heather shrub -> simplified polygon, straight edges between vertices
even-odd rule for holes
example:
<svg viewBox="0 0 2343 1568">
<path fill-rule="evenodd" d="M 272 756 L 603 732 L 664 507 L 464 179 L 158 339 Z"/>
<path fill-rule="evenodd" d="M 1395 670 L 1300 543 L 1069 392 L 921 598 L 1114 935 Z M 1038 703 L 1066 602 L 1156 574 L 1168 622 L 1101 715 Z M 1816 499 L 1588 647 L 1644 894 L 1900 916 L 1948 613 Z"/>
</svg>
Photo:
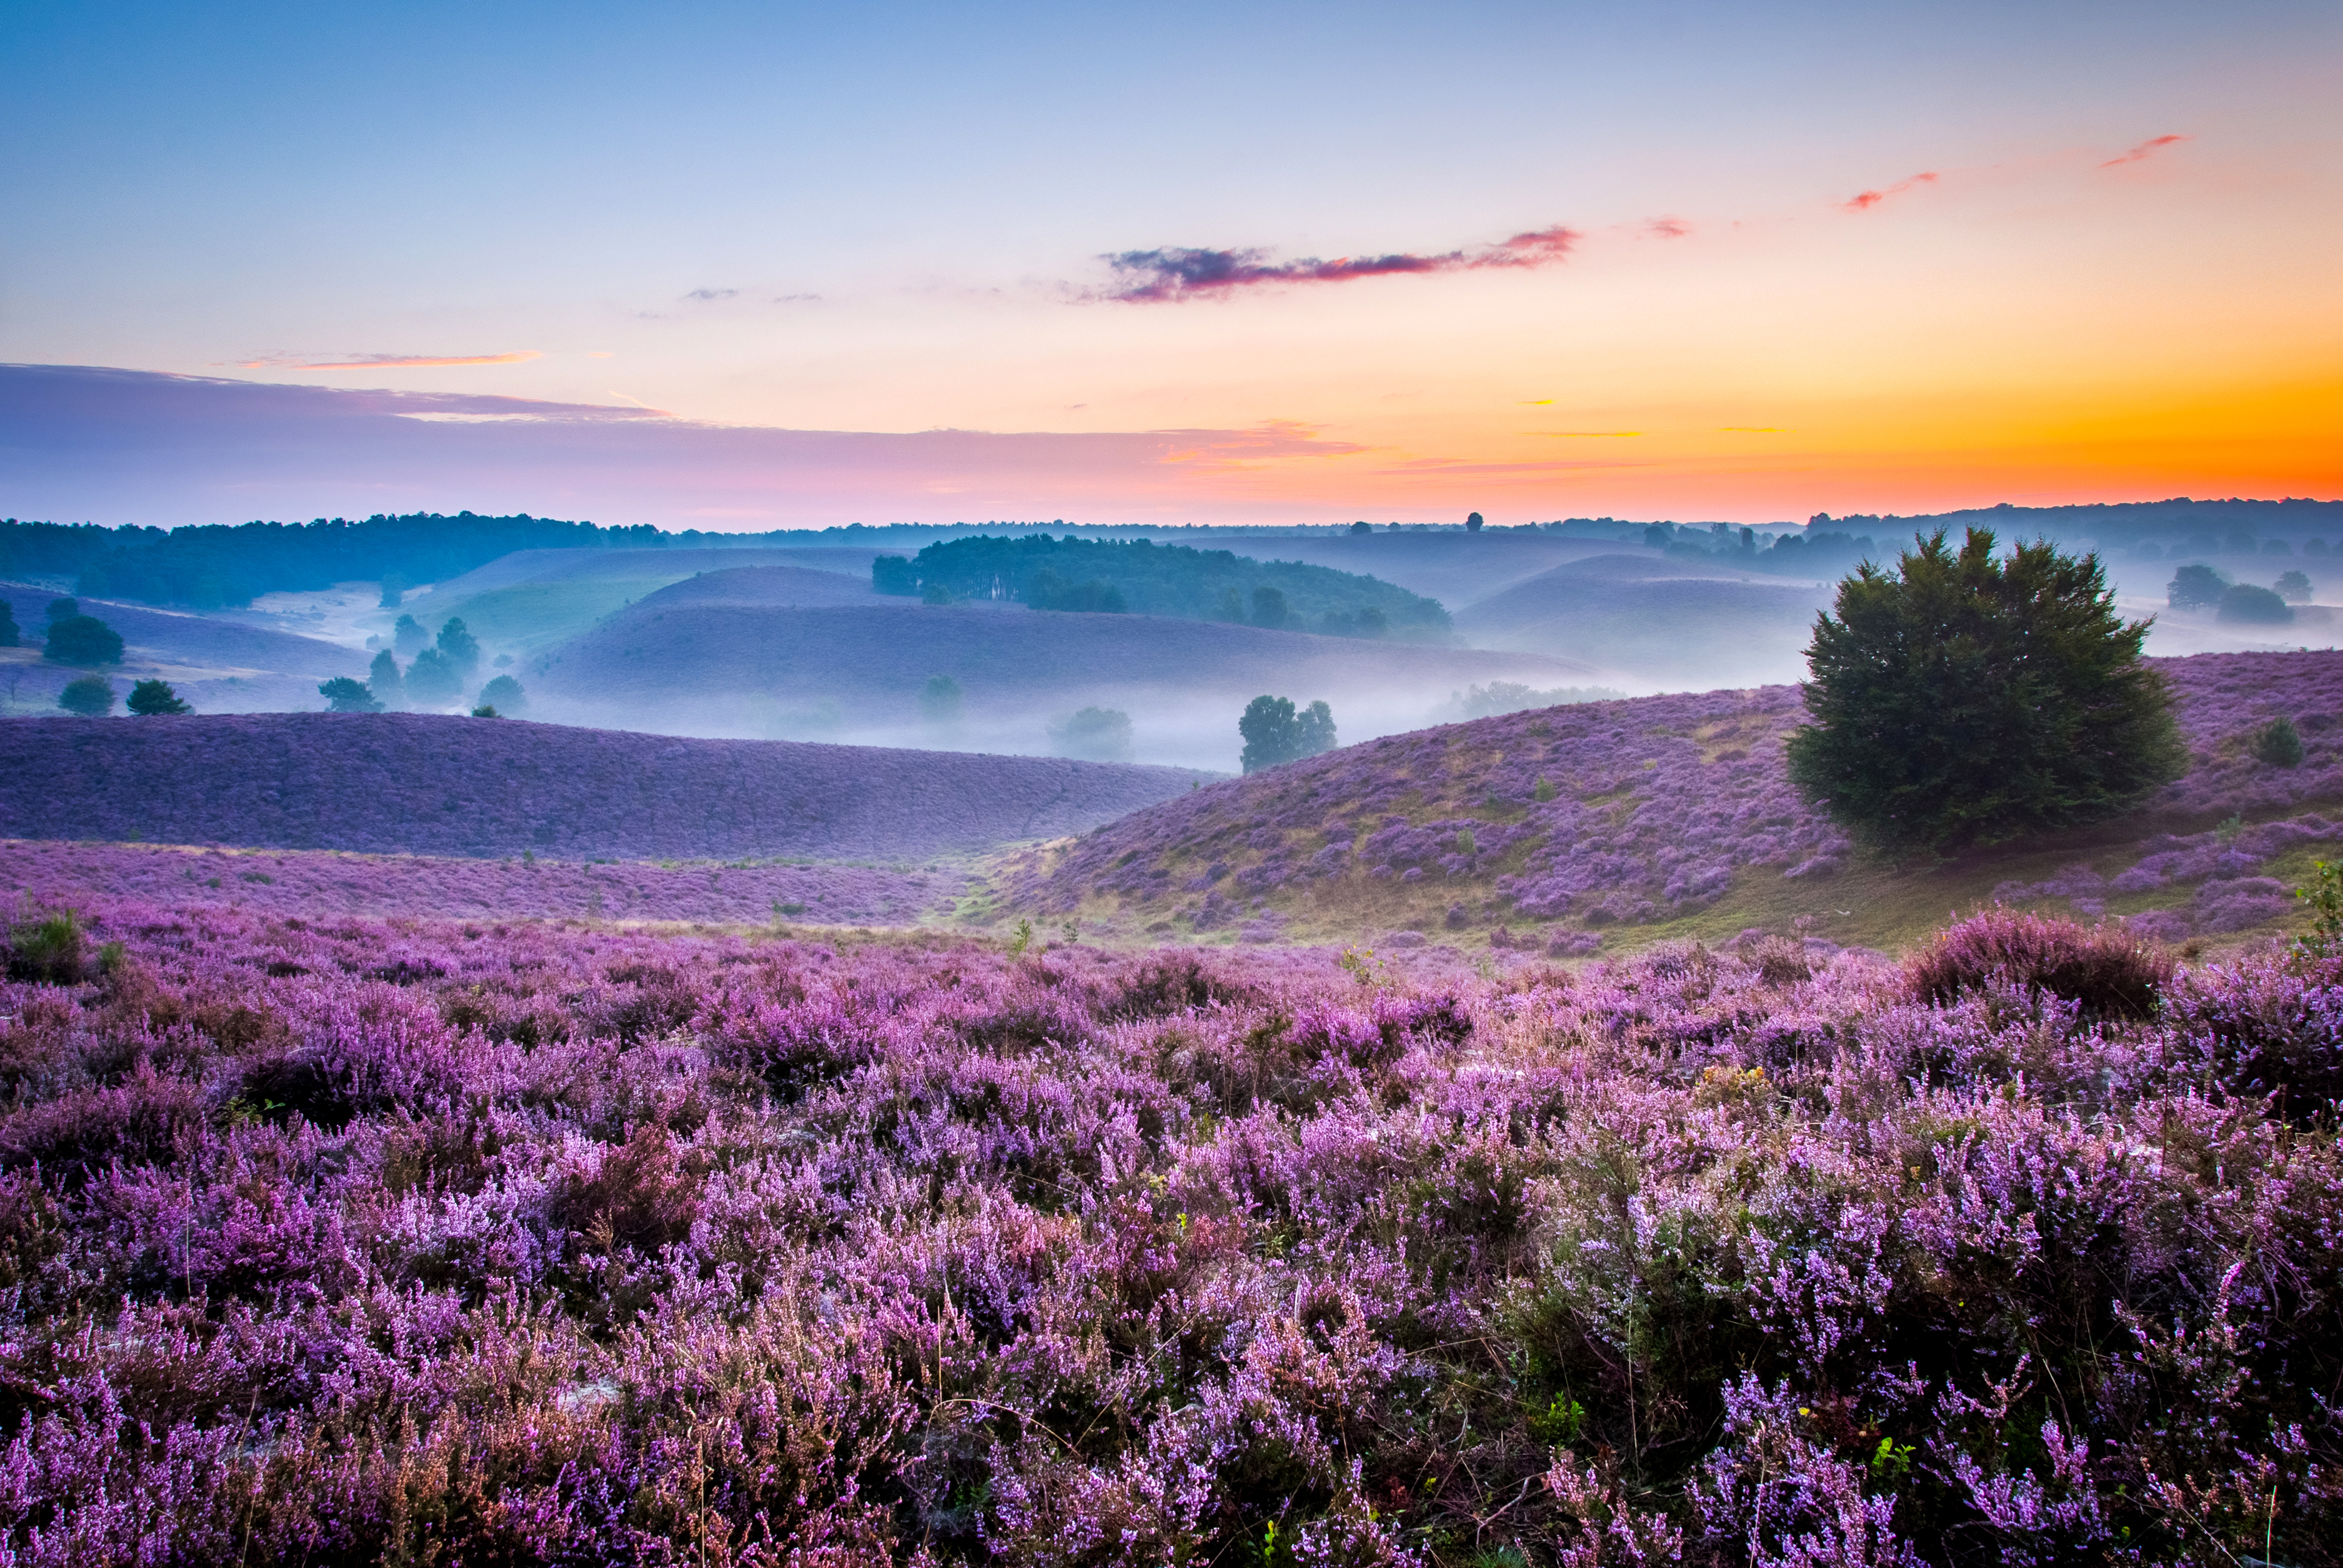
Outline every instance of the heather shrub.
<svg viewBox="0 0 2343 1568">
<path fill-rule="evenodd" d="M 81 982 L 86 967 L 86 941 L 79 918 L 69 910 L 20 922 L 10 931 L 7 972 L 11 980 L 35 984 L 71 985 Z"/>
<path fill-rule="evenodd" d="M 1980 991 L 1996 984 L 2039 990 L 2079 1004 L 2088 1017 L 2140 1020 L 2154 1017 L 2176 969 L 2171 957 L 2157 948 L 2108 926 L 2085 927 L 2073 922 L 1996 908 L 1962 920 L 1936 935 L 1906 963 L 1906 980 L 1915 1000 L 1936 1005 L 1947 1005 L 1965 992 Z"/>
<path fill-rule="evenodd" d="M 1785 751 L 1791 780 L 1848 829 L 1896 849 L 1941 849 L 2003 840 L 2117 814 L 2183 772 L 2186 762 L 2163 681 L 2140 658 L 2147 623 L 2122 620 L 2096 557 L 2068 558 L 2046 542 L 2019 546 L 2004 559 L 1990 531 L 1971 528 L 1956 552 L 1939 531 L 1904 554 L 1892 572 L 1866 563 L 1840 585 L 1834 611 L 1816 619 L 1805 699 L 1813 721 L 1790 736 Z"/>
</svg>

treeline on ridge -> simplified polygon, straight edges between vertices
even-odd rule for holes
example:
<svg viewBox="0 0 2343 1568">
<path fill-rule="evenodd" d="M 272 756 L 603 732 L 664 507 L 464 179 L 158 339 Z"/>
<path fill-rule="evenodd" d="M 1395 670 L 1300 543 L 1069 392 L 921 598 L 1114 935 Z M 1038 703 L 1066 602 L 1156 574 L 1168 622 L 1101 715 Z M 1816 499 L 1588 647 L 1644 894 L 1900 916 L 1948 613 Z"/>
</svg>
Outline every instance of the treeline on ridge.
<svg viewBox="0 0 2343 1568">
<path fill-rule="evenodd" d="M 518 549 L 657 547 L 669 540 L 653 526 L 611 527 L 528 516 L 479 516 L 468 511 L 458 514 L 375 515 L 365 519 L 322 518 L 307 523 L 257 522 L 160 528 L 0 520 L 0 577 L 73 577 L 77 595 L 206 608 L 245 606 L 266 592 L 317 590 L 343 581 L 402 579 L 408 584 L 446 580 Z"/>
<path fill-rule="evenodd" d="M 921 597 L 933 604 L 963 600 L 1008 600 L 1040 609 L 1142 614 L 1351 636 L 1443 638 L 1451 628 L 1449 614 L 1438 602 L 1371 577 L 1297 562 L 1262 561 L 1229 552 L 1136 541 L 1098 541 L 1037 534 L 1020 538 L 988 537 L 930 544 L 912 558 L 881 557 L 872 564 L 873 588 L 883 594 Z"/>
</svg>

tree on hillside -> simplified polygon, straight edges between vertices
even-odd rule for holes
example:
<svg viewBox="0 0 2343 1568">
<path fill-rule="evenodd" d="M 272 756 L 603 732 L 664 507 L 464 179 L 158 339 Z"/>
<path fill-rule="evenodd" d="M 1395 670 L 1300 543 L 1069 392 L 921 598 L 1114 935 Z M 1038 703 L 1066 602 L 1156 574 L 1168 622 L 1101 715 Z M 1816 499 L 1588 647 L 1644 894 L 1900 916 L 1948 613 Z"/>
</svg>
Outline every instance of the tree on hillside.
<svg viewBox="0 0 2343 1568">
<path fill-rule="evenodd" d="M 394 627 L 394 645 L 399 656 L 410 658 L 430 645 L 431 638 L 427 628 L 411 614 L 401 614 Z"/>
<path fill-rule="evenodd" d="M 2298 569 L 2287 571 L 2278 578 L 2273 586 L 2276 592 L 2290 604 L 2308 604 L 2313 597 L 2313 586 L 2304 573 Z"/>
<path fill-rule="evenodd" d="M 404 679 L 396 658 L 390 649 L 378 650 L 370 665 L 367 683 L 377 700 L 393 710 L 405 707 Z"/>
<path fill-rule="evenodd" d="M 2249 624 L 2289 624 L 2295 618 L 2295 611 L 2278 594 L 2270 589 L 2246 584 L 2238 584 L 2223 590 L 2217 607 L 2217 618 L 2222 622 Z"/>
<path fill-rule="evenodd" d="M 1127 712 L 1089 706 L 1047 727 L 1054 754 L 1061 757 L 1117 763 L 1130 759 L 1133 727 Z"/>
<path fill-rule="evenodd" d="M 1482 530 L 1484 526 L 1484 520 L 1482 515 L 1476 511 L 1469 514 L 1464 522 L 1464 527 L 1468 532 L 1476 533 Z"/>
<path fill-rule="evenodd" d="M 13 614 L 13 607 L 7 600 L 0 599 L 0 648 L 14 648 L 19 646 L 21 634 Z"/>
<path fill-rule="evenodd" d="M 521 683 L 509 674 L 497 676 L 487 683 L 479 694 L 478 705 L 491 708 L 500 716 L 516 717 L 527 709 L 528 699 Z"/>
<path fill-rule="evenodd" d="M 180 698 L 167 681 L 156 678 L 136 682 L 126 702 L 128 712 L 137 716 L 172 716 L 191 714 L 194 710 L 191 705 Z"/>
<path fill-rule="evenodd" d="M 2141 645 L 2150 623 L 2122 620 L 2096 556 L 2067 557 L 2042 540 L 1997 558 L 1992 532 L 1972 528 L 1956 553 L 1941 532 L 1921 539 L 1889 570 L 1866 562 L 1840 584 L 1834 610 L 1816 618 L 1805 699 L 1813 722 L 1795 731 L 1787 745 L 1791 779 L 1840 823 L 1871 842 L 1896 849 L 1946 849 L 2003 841 L 2117 814 L 2178 774 L 2186 762 L 2163 680 L 2142 662 Z"/>
<path fill-rule="evenodd" d="M 920 696 L 920 706 L 923 718 L 932 723 L 949 723 L 960 718 L 963 693 L 958 682 L 947 675 L 938 675 L 930 678 L 925 684 Z"/>
<path fill-rule="evenodd" d="M 1221 621 L 1236 624 L 1243 624 L 1247 618 L 1242 599 L 1236 588 L 1232 587 L 1227 589 L 1214 618 Z"/>
<path fill-rule="evenodd" d="M 1373 530 L 1371 524 L 1364 520 L 1357 520 L 1353 524 L 1350 531 L 1355 535 L 1372 534 Z"/>
<path fill-rule="evenodd" d="M 385 574 L 379 580 L 379 596 L 378 608 L 397 608 L 402 604 L 404 591 L 410 586 L 403 574 L 394 571 Z"/>
<path fill-rule="evenodd" d="M 461 676 L 468 678 L 477 668 L 481 658 L 481 647 L 460 618 L 451 618 L 442 625 L 437 639 L 436 648 Z"/>
<path fill-rule="evenodd" d="M 116 696 L 111 683 L 104 676 L 84 676 L 69 682 L 62 689 L 58 699 L 59 707 L 81 717 L 91 718 L 104 717 L 111 711 Z"/>
<path fill-rule="evenodd" d="M 2230 583 L 2226 576 L 2207 565 L 2191 564 L 2179 568 L 2167 588 L 2167 602 L 2172 608 L 2212 608 Z"/>
<path fill-rule="evenodd" d="M 1319 699 L 1299 712 L 1291 699 L 1264 695 L 1252 699 L 1239 720 L 1239 730 L 1245 743 L 1242 756 L 1242 770 L 1248 774 L 1331 750 L 1338 744 L 1334 721 L 1328 703 Z"/>
<path fill-rule="evenodd" d="M 1285 596 L 1279 588 L 1262 584 L 1253 589 L 1252 624 L 1257 627 L 1273 629 L 1284 627 L 1288 623 L 1289 608 Z"/>
<path fill-rule="evenodd" d="M 317 689 L 328 701 L 328 711 L 338 713 L 367 713 L 382 711 L 383 705 L 376 700 L 365 684 L 348 677 L 337 677 L 323 683 Z"/>
<path fill-rule="evenodd" d="M 95 667 L 121 662 L 124 650 L 123 638 L 102 620 L 75 613 L 50 623 L 44 657 L 52 662 L 82 667 Z"/>
<path fill-rule="evenodd" d="M 81 612 L 77 598 L 69 597 L 53 598 L 45 608 L 45 618 L 48 623 L 54 623 L 78 616 Z"/>
<path fill-rule="evenodd" d="M 464 682 L 462 674 L 437 648 L 426 648 L 417 653 L 404 677 L 405 691 L 410 702 L 418 708 L 441 708 L 459 699 Z"/>
</svg>

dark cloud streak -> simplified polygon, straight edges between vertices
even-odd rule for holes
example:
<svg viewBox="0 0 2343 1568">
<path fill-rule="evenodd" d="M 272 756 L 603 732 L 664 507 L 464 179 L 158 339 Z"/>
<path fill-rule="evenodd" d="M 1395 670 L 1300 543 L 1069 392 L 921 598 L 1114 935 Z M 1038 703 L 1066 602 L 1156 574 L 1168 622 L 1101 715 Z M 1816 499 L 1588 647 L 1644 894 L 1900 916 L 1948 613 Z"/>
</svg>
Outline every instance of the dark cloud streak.
<svg viewBox="0 0 2343 1568">
<path fill-rule="evenodd" d="M 1435 254 L 1394 253 L 1377 256 L 1272 261 L 1268 250 L 1161 247 L 1105 255 L 1116 281 L 1090 297 L 1119 302 L 1154 303 L 1229 296 L 1242 289 L 1276 285 L 1346 282 L 1364 278 L 1497 269 L 1532 269 L 1564 261 L 1582 236 L 1566 226 L 1556 226 L 1516 235 L 1498 244 Z"/>
</svg>

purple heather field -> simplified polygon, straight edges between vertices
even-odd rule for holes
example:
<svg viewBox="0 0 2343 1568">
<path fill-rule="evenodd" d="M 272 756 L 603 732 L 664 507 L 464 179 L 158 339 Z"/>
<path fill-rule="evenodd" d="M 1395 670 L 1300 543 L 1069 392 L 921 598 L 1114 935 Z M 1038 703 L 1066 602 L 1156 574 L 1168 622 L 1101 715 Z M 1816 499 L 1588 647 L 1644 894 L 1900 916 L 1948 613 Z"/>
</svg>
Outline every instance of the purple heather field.
<svg viewBox="0 0 2343 1568">
<path fill-rule="evenodd" d="M 313 851 L 237 851 L 49 841 L 0 840 L 0 894 L 25 907 L 69 908 L 87 900 L 144 899 L 182 907 L 231 907 L 267 915 L 598 919 L 617 921 L 908 925 L 950 903 L 967 882 L 961 874 L 833 865 L 591 863 L 373 855 Z"/>
<path fill-rule="evenodd" d="M 1851 844 L 1788 783 L 1782 740 L 1805 717 L 1798 689 L 1785 686 L 1660 697 L 1535 710 L 1393 737 L 1183 795 L 1088 834 L 1055 859 L 1027 858 L 1006 880 L 1016 903 L 1069 912 L 1104 894 L 1131 909 L 1180 913 L 1201 930 L 1273 920 L 1282 897 L 1383 879 L 1472 899 L 1478 920 L 1544 924 L 1563 950 L 1584 950 L 1593 927 L 1664 920 L 1715 903 L 1742 877 L 1824 878 L 1845 866 Z M 2154 663 L 2171 683 L 2190 758 L 2188 773 L 2147 802 L 2137 862 L 2108 875 L 2081 866 L 2044 882 L 2005 884 L 2006 899 L 2068 897 L 2081 913 L 2101 913 L 2108 895 L 2195 887 L 2187 906 L 2136 915 L 2145 933 L 2165 938 L 2237 930 L 2292 907 L 2285 889 L 2260 872 L 2265 860 L 2289 847 L 2343 835 L 2343 653 L 2209 654 Z M 2300 729 L 2306 757 L 2293 769 L 2256 761 L 2247 746 L 2253 729 L 2282 715 Z"/>
<path fill-rule="evenodd" d="M 1443 953 L 1009 951 L 960 939 L 821 940 L 558 923 L 366 920 L 125 896 L 85 900 L 85 932 L 21 912 L 0 1003 L 0 1543 L 14 1563 L 1453 1564 L 2335 1563 L 2343 1493 L 2343 1169 L 2335 1131 L 2343 961 L 2269 949 L 2189 970 L 2116 933 L 1992 914 L 1900 963 L 1768 938 L 1565 970 L 1508 955 L 1476 974 Z"/>
<path fill-rule="evenodd" d="M 703 740 L 511 721 L 419 715 L 314 713 L 116 719 L 20 719 L 0 722 L 0 774 L 37 784 L 0 792 L 0 835 L 25 839 L 143 840 L 469 856 L 690 858 L 790 857 L 831 859 L 914 859 L 1081 830 L 1187 789 L 1202 776 L 1182 769 L 1067 760 L 766 741 Z"/>
</svg>

